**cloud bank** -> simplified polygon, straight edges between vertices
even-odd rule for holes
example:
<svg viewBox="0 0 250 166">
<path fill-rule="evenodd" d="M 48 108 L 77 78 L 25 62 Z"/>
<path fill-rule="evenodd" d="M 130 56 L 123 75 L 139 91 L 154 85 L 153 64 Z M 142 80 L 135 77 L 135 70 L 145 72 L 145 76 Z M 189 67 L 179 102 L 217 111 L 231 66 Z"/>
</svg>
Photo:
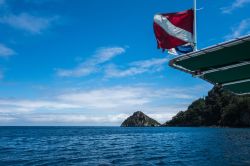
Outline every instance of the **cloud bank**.
<svg viewBox="0 0 250 166">
<path fill-rule="evenodd" d="M 199 87 L 194 87 L 189 89 L 173 88 L 157 88 L 142 86 L 131 86 L 121 87 L 117 86 L 115 87 L 86 90 L 74 90 L 67 92 L 60 93 L 54 96 L 51 96 L 47 99 L 15 99 L 11 98 L 7 99 L 0 99 L 0 119 L 6 119 L 1 123 L 24 121 L 31 124 L 38 123 L 46 124 L 55 123 L 90 124 L 94 124 L 98 122 L 98 124 L 109 124 L 118 125 L 133 112 L 141 109 L 146 113 L 152 113 L 148 114 L 161 122 L 163 122 L 170 118 L 177 112 L 186 108 L 188 104 L 179 104 L 182 103 L 188 103 L 196 97 L 201 88 Z M 179 103 L 172 103 L 173 99 Z"/>
</svg>

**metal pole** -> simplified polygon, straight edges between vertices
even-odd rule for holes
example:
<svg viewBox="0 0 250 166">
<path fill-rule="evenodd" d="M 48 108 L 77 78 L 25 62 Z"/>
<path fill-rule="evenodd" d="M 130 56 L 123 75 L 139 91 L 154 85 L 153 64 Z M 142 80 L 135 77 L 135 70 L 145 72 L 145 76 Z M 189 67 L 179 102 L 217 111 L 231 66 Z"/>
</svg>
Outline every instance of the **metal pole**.
<svg viewBox="0 0 250 166">
<path fill-rule="evenodd" d="M 194 9 L 193 7 L 194 13 L 194 27 L 193 25 L 194 29 L 193 31 L 195 32 L 193 32 L 194 34 L 193 33 L 194 41 L 194 50 L 197 51 L 197 32 L 196 17 L 197 8 L 196 4 L 196 0 L 194 0 Z"/>
</svg>

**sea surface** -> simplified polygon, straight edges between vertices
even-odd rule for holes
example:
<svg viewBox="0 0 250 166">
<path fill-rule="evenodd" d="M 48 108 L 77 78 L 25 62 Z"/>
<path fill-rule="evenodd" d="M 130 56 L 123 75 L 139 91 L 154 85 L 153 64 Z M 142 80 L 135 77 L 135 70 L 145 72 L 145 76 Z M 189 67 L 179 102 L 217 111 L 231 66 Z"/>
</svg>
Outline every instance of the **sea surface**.
<svg viewBox="0 0 250 166">
<path fill-rule="evenodd" d="M 0 127 L 0 166 L 15 165 L 53 165 L 88 165 L 92 166 L 99 165 L 139 165 L 143 166 L 152 165 L 188 165 L 186 166 L 218 165 L 222 166 L 227 165 L 250 165 L 250 129 L 224 128 L 131 128 L 109 127 Z"/>
</svg>

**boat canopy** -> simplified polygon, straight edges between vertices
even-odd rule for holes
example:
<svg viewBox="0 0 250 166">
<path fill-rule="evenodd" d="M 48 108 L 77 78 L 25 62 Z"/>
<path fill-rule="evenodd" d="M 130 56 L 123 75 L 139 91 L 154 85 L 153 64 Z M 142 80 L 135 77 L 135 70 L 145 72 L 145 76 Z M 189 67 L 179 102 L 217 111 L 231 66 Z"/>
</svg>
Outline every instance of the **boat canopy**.
<svg viewBox="0 0 250 166">
<path fill-rule="evenodd" d="M 250 35 L 212 46 L 198 51 L 192 52 L 176 58 L 170 61 L 169 64 L 170 66 L 185 72 L 192 74 L 192 75 L 203 79 L 215 85 L 219 85 L 228 90 L 236 94 L 250 94 Z"/>
</svg>

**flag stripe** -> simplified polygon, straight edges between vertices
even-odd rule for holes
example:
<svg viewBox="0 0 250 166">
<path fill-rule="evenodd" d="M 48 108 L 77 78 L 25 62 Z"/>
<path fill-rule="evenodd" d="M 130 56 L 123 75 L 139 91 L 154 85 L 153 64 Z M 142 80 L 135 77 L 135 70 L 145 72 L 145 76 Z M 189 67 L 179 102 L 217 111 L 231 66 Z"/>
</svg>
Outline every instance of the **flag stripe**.
<svg viewBox="0 0 250 166">
<path fill-rule="evenodd" d="M 186 42 L 188 42 L 192 43 L 193 41 L 193 35 L 192 33 L 178 27 L 172 24 L 167 18 L 162 15 L 155 15 L 154 20 L 156 24 L 157 24 L 163 29 L 170 35 Z"/>
<path fill-rule="evenodd" d="M 194 14 L 193 10 L 189 10 L 185 11 L 176 13 L 160 14 L 162 15 L 168 19 L 172 24 L 180 28 L 192 33 L 193 35 L 193 28 L 194 18 Z"/>
<path fill-rule="evenodd" d="M 186 44 L 187 42 L 184 41 L 170 35 L 160 26 L 158 24 L 154 23 L 154 29 L 157 41 L 158 47 L 159 48 L 168 49 L 175 48 L 177 46 Z"/>
</svg>

